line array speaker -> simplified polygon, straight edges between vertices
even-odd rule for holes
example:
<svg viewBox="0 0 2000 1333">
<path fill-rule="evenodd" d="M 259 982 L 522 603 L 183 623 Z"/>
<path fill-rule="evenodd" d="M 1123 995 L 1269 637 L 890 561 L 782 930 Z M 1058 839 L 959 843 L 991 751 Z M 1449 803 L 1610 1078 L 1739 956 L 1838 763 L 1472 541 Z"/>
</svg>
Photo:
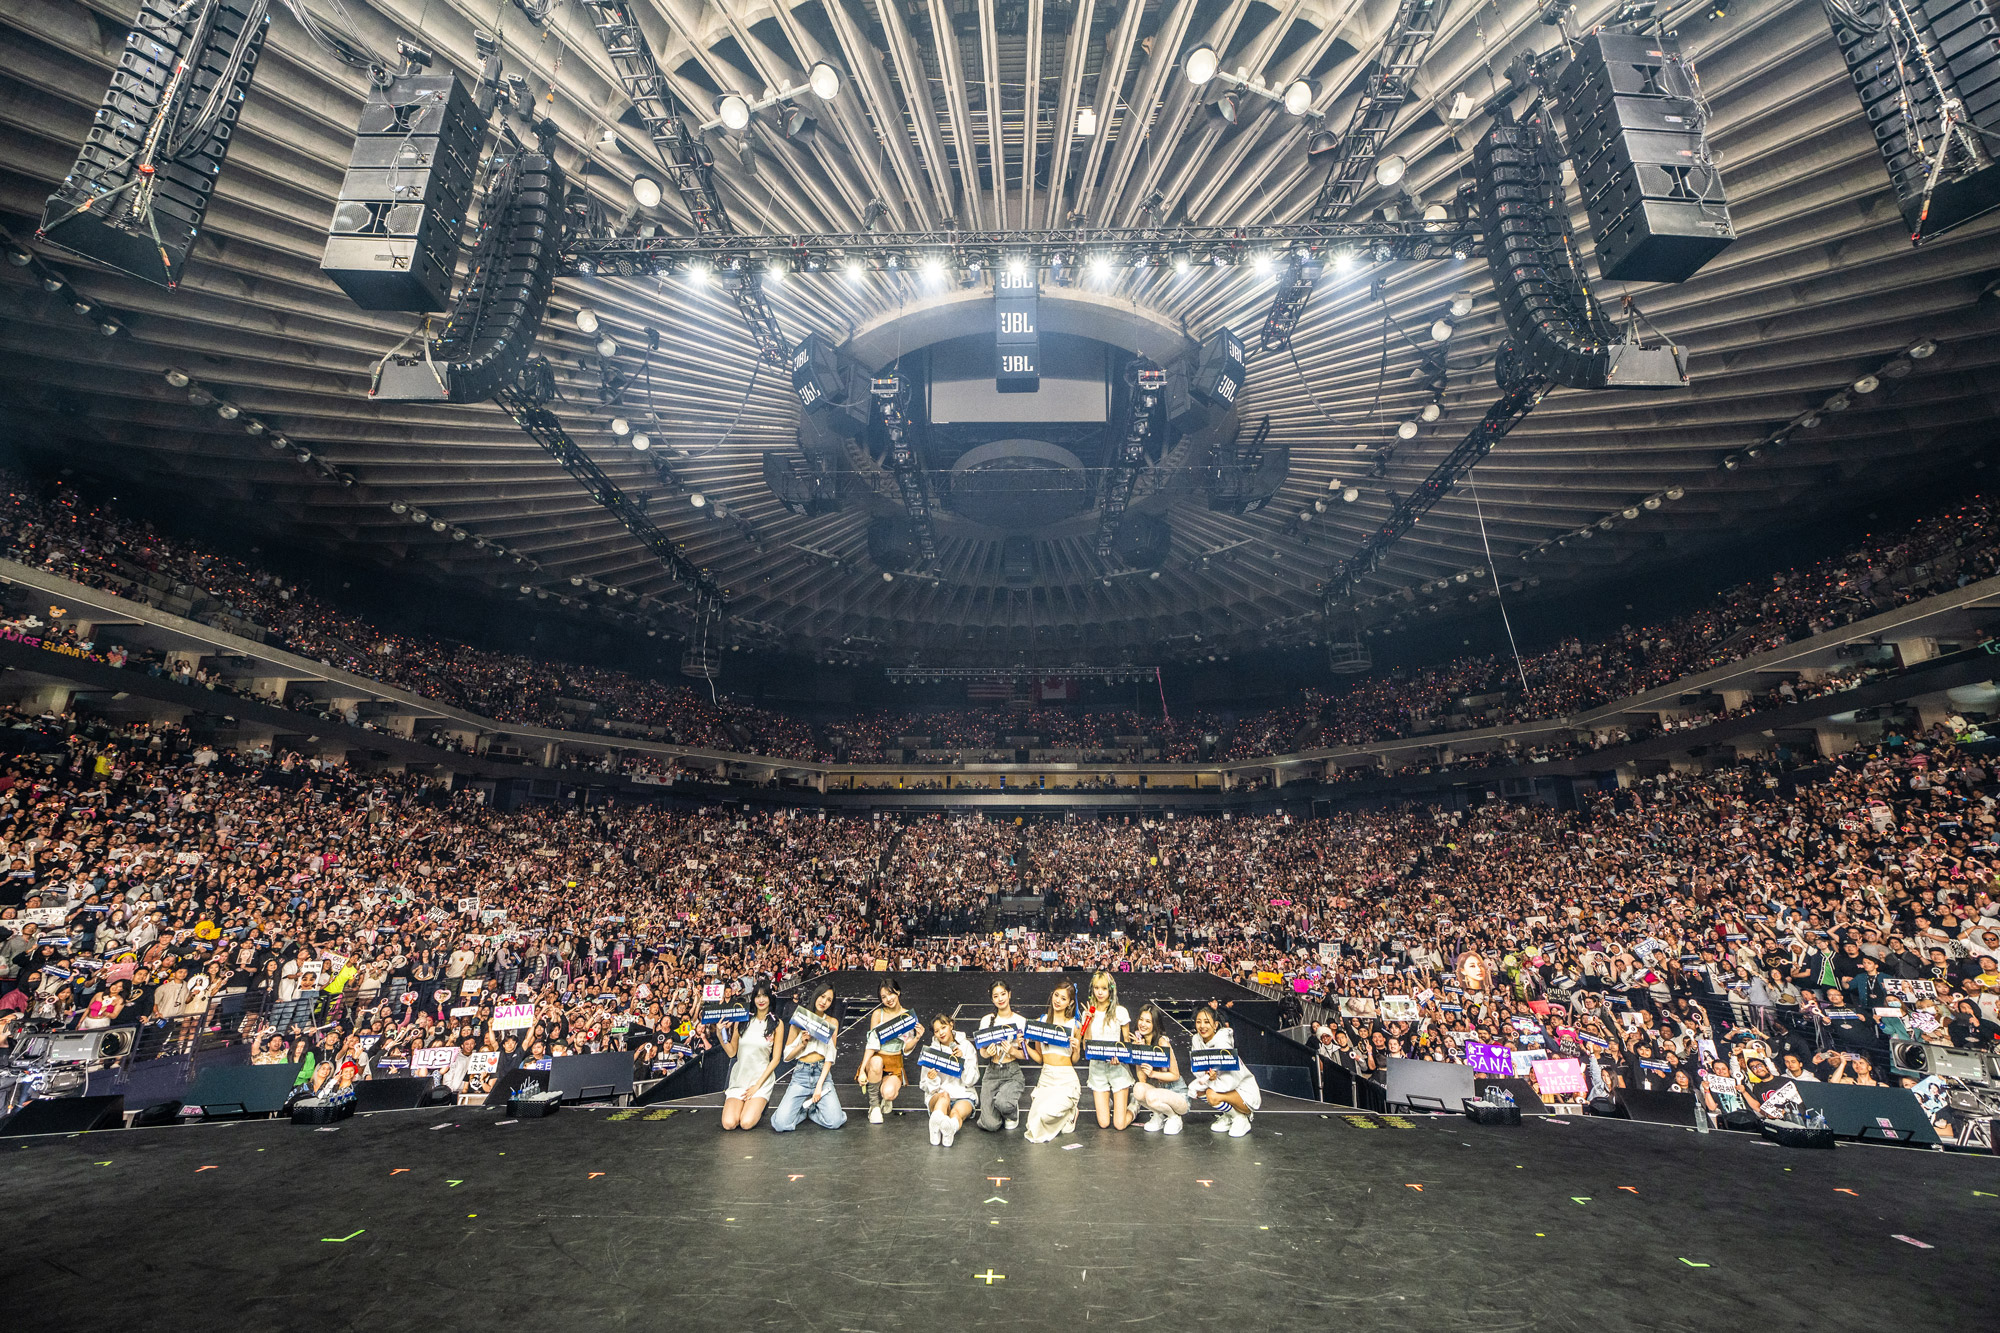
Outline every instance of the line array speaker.
<svg viewBox="0 0 2000 1333">
<path fill-rule="evenodd" d="M 515 379 L 525 362 L 539 330 L 557 269 L 563 226 L 564 176 L 557 162 L 539 151 L 521 151 L 505 164 L 482 206 L 482 236 L 465 289 L 455 303 L 443 334 L 430 349 L 430 360 L 396 360 L 383 364 L 373 396 L 396 401 L 426 400 L 462 403 L 484 400 Z"/>
<path fill-rule="evenodd" d="M 171 0 L 143 0 L 116 69 L 71 171 L 46 202 L 39 234 L 52 243 L 137 278 L 176 287 L 203 221 L 268 28 L 267 0 L 202 0 L 186 5 Z"/>
<path fill-rule="evenodd" d="M 1704 117 L 1693 76 L 1672 38 L 1601 32 L 1586 37 L 1555 79 L 1555 95 L 1567 123 L 1570 150 L 1595 238 L 1599 271 L 1607 281 L 1684 282 L 1735 239 L 1721 181 L 1706 148 Z"/>
<path fill-rule="evenodd" d="M 361 309 L 421 312 L 443 310 L 448 304 L 484 133 L 474 99 L 452 74 L 396 77 L 386 88 L 373 88 L 362 109 L 358 132 L 333 214 L 321 268 Z"/>
</svg>

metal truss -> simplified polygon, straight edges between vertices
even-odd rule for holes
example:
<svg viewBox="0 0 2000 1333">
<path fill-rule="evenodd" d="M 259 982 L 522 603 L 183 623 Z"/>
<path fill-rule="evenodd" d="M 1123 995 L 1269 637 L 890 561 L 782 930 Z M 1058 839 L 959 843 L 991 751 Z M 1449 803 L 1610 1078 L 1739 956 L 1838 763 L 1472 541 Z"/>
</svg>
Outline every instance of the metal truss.
<svg viewBox="0 0 2000 1333">
<path fill-rule="evenodd" d="M 1147 447 L 1153 433 L 1158 406 L 1165 390 L 1165 372 L 1156 367 L 1146 366 L 1138 370 L 1127 409 L 1127 420 L 1104 481 L 1095 544 L 1096 553 L 1101 558 L 1111 557 L 1138 476 L 1145 463 Z"/>
<path fill-rule="evenodd" d="M 888 376 L 874 380 L 873 389 L 877 413 L 887 438 L 886 460 L 909 517 L 925 571 L 936 569 L 938 561 L 936 536 L 922 462 L 910 440 L 907 413 L 907 387 L 899 376 Z"/>
</svg>

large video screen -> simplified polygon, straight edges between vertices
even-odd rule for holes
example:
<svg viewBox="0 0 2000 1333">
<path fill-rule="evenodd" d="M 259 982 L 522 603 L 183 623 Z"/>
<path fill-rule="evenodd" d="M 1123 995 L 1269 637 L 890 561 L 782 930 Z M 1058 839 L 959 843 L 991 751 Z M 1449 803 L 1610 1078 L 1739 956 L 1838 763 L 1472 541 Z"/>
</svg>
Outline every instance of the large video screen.
<svg viewBox="0 0 2000 1333">
<path fill-rule="evenodd" d="M 1093 339 L 1047 332 L 1040 337 L 1040 388 L 1034 393 L 1000 393 L 996 388 L 997 350 L 993 334 L 975 334 L 934 345 L 929 350 L 930 384 L 930 420 L 936 424 L 1030 423 L 1102 423 L 1108 419 L 1110 400 L 1108 369 L 1110 349 Z"/>
</svg>

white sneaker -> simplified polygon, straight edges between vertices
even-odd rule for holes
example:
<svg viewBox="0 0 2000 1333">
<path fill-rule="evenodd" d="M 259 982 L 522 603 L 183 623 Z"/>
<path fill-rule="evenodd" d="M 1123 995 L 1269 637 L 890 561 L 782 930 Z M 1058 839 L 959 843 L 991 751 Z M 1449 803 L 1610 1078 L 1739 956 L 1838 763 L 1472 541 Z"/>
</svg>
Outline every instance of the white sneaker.
<svg viewBox="0 0 2000 1333">
<path fill-rule="evenodd" d="M 933 1146 L 939 1145 L 942 1137 L 941 1114 L 934 1110 L 930 1112 L 928 1128 L 929 1143 Z"/>
<path fill-rule="evenodd" d="M 950 1147 L 953 1143 L 961 1122 L 947 1113 L 942 1115 L 942 1122 L 940 1126 L 940 1131 L 942 1139 L 942 1146 Z"/>
<path fill-rule="evenodd" d="M 870 1109 L 868 1117 L 869 1123 L 874 1124 L 883 1124 L 883 1113 L 879 1106 Z"/>
<path fill-rule="evenodd" d="M 1148 1133 L 1159 1132 L 1164 1128 L 1165 1120 L 1155 1111 L 1150 1114 L 1146 1121 L 1141 1125 L 1142 1130 Z"/>
<path fill-rule="evenodd" d="M 1211 1131 L 1217 1133 L 1225 1133 L 1229 1131 L 1231 1118 L 1234 1113 L 1232 1109 L 1225 1108 L 1218 1112 L 1211 1123 Z"/>
<path fill-rule="evenodd" d="M 1020 1122 L 1020 1117 L 1018 1115 L 1005 1118 L 1005 1129 L 1010 1132 L 1018 1129 Z"/>
<path fill-rule="evenodd" d="M 1251 1132 L 1252 1124 L 1251 1116 L 1238 1112 L 1232 1112 L 1232 1123 L 1228 1131 L 1230 1136 L 1239 1138 L 1246 1136 Z"/>
<path fill-rule="evenodd" d="M 1169 1136 L 1181 1134 L 1183 1127 L 1183 1122 L 1181 1117 L 1177 1115 L 1166 1117 L 1162 1133 Z"/>
</svg>

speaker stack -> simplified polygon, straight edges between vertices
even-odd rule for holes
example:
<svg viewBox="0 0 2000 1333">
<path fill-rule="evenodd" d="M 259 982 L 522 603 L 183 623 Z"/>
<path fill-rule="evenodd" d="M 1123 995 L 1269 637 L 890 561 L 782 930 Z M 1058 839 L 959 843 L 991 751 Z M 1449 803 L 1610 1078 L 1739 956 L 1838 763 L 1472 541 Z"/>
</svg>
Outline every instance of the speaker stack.
<svg viewBox="0 0 2000 1333">
<path fill-rule="evenodd" d="M 474 100 L 454 76 L 447 74 L 397 77 L 385 88 L 373 88 L 363 107 L 358 132 L 336 204 L 321 269 L 362 309 L 425 312 L 447 308 L 484 133 Z"/>
<path fill-rule="evenodd" d="M 1599 270 L 1606 281 L 1684 282 L 1735 239 L 1721 182 L 1706 147 L 1703 115 L 1692 76 L 1673 38 L 1601 31 L 1585 38 L 1555 79 L 1555 95 L 1568 127 L 1570 150 L 1596 242 Z"/>
<path fill-rule="evenodd" d="M 134 277 L 169 287 L 177 285 L 201 225 L 268 28 L 265 0 L 215 0 L 189 5 L 172 0 L 143 0 L 107 90 L 72 169 L 46 203 L 40 233 L 46 240 Z M 149 214 L 133 211 L 144 188 L 145 144 L 156 123 L 164 117 L 167 124 L 155 147 Z M 214 103 L 213 124 L 177 149 L 172 145 Z"/>
<path fill-rule="evenodd" d="M 564 179 L 559 165 L 543 152 L 522 150 L 507 163 L 485 202 L 480 243 L 465 289 L 453 307 L 443 335 L 431 348 L 431 359 L 394 361 L 383 366 L 373 396 L 397 401 L 438 400 L 463 403 L 485 400 L 514 381 L 527 359 L 543 317 L 558 265 L 562 238 Z"/>
</svg>

